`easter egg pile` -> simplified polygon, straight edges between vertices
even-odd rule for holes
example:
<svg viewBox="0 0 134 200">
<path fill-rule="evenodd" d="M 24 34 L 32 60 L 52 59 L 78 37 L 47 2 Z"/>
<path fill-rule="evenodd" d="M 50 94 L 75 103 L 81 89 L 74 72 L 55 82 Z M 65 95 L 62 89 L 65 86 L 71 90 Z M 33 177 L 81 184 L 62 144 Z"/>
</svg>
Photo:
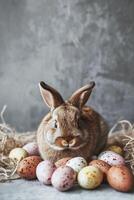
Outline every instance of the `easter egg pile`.
<svg viewBox="0 0 134 200">
<path fill-rule="evenodd" d="M 96 158 L 92 160 L 88 163 L 83 157 L 73 157 L 75 158 L 67 157 L 63 158 L 54 163 L 50 160 L 46 160 L 42 161 L 41 157 L 39 156 L 38 147 L 36 143 L 30 143 L 21 148 L 15 148 L 10 152 L 9 157 L 18 161 L 17 173 L 21 178 L 30 179 L 38 179 L 41 184 L 46 185 L 51 185 L 60 191 L 66 191 L 70 189 L 77 184 L 82 188 L 90 190 L 95 189 L 103 183 L 107 184 L 116 190 L 122 192 L 128 192 L 132 190 L 134 186 L 134 177 L 130 169 L 126 166 L 124 157 L 123 156 L 123 151 L 121 147 L 114 145 L 109 147 L 104 151 L 99 154 Z"/>
</svg>

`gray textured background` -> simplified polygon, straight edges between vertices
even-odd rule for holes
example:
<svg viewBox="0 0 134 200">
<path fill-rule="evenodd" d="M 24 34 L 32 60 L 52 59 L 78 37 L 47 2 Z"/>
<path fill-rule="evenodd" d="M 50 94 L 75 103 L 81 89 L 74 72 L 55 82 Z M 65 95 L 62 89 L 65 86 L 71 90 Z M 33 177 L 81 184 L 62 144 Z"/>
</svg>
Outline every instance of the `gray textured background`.
<svg viewBox="0 0 134 200">
<path fill-rule="evenodd" d="M 21 131 L 26 130 L 34 130 L 43 116 L 48 110 L 41 99 L 38 87 L 38 81 L 43 80 L 57 88 L 62 93 L 64 98 L 68 98 L 74 90 L 87 83 L 91 80 L 95 80 L 96 84 L 96 88 L 93 93 L 91 99 L 88 103 L 101 113 L 112 124 L 121 117 L 134 121 L 134 0 L 129 0 L 74 0 L 0 0 L 0 111 L 5 103 L 8 107 L 5 116 L 6 121 Z"/>
</svg>

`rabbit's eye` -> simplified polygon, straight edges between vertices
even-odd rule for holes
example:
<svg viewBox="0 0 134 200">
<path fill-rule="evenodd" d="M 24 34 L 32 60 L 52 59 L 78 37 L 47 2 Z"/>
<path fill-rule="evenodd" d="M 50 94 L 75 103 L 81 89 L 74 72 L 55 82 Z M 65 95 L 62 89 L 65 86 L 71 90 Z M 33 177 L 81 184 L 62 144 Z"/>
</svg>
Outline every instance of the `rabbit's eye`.
<svg viewBox="0 0 134 200">
<path fill-rule="evenodd" d="M 55 119 L 54 124 L 54 128 L 57 128 L 57 121 Z"/>
<path fill-rule="evenodd" d="M 80 129 L 80 127 L 81 121 L 79 120 L 81 119 L 78 119 L 77 124 Z"/>
</svg>

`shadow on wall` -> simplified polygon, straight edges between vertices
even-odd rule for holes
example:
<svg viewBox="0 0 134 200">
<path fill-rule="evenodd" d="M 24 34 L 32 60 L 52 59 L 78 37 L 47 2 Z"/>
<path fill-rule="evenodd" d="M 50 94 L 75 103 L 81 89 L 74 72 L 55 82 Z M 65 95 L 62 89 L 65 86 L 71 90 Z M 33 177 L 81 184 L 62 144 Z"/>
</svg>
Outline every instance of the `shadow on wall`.
<svg viewBox="0 0 134 200">
<path fill-rule="evenodd" d="M 36 129 L 43 116 L 48 110 L 41 99 L 38 86 L 38 81 L 43 80 L 59 90 L 65 99 L 69 97 L 75 90 L 92 80 L 96 81 L 96 87 L 88 103 L 98 111 L 112 124 L 121 117 L 129 120 L 134 121 L 134 112 L 133 108 L 134 96 L 134 78 L 133 80 L 134 68 L 133 64 L 134 56 L 134 28 L 133 24 L 134 14 L 134 2 L 129 0 L 122 0 L 109 2 L 106 0 L 102 1 L 90 0 L 64 1 L 60 0 L 56 1 L 52 0 L 40 1 L 33 0 L 15 1 L 17 0 L 7 1 L 1 0 L 0 3 L 0 95 L 0 110 L 6 103 L 8 107 L 5 113 L 5 120 L 20 131 Z"/>
</svg>

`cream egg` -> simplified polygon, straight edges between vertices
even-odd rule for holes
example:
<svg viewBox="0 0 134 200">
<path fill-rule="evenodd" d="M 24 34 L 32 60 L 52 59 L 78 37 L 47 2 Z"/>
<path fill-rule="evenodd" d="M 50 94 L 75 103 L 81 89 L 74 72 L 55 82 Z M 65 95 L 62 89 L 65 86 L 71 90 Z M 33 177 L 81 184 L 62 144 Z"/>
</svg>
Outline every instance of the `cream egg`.
<svg viewBox="0 0 134 200">
<path fill-rule="evenodd" d="M 20 161 L 24 158 L 28 156 L 28 155 L 27 151 L 22 148 L 15 148 L 11 150 L 9 154 L 9 158 L 19 161 Z"/>
<path fill-rule="evenodd" d="M 98 167 L 92 166 L 86 166 L 88 167 L 84 167 L 78 174 L 78 183 L 82 188 L 89 189 L 94 189 L 100 185 L 102 183 L 103 179 L 103 173 Z"/>
</svg>

